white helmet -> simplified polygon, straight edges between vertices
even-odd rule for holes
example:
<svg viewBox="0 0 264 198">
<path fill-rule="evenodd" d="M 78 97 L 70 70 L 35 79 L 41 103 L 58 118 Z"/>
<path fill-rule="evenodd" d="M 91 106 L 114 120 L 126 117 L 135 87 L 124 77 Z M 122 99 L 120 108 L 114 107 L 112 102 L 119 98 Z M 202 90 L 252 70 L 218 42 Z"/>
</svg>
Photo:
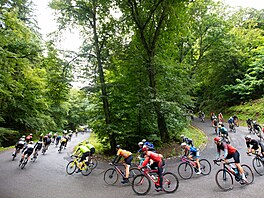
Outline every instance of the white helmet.
<svg viewBox="0 0 264 198">
<path fill-rule="evenodd" d="M 181 142 L 181 147 L 188 145 L 184 142 L 182 144 Z"/>
<path fill-rule="evenodd" d="M 142 143 L 144 142 L 139 142 L 138 144 L 139 146 L 144 144 Z"/>
</svg>

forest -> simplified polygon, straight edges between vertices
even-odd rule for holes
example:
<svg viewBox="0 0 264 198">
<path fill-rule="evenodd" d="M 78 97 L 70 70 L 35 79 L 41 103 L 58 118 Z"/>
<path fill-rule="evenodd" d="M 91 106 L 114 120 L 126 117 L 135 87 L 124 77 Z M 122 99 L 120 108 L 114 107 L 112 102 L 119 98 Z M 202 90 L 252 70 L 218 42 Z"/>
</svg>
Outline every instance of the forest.
<svg viewBox="0 0 264 198">
<path fill-rule="evenodd" d="M 263 98 L 264 84 L 264 11 L 251 8 L 234 8 L 214 0 L 51 0 L 49 5 L 53 10 L 59 24 L 58 31 L 53 33 L 48 41 L 44 41 L 33 13 L 34 5 L 30 0 L 1 0 L 0 6 L 0 146 L 11 146 L 23 134 L 31 133 L 38 134 L 52 131 L 75 130 L 83 126 L 91 128 L 101 142 L 113 151 L 117 143 L 131 147 L 144 138 L 159 144 L 176 140 L 182 130 L 190 125 L 188 113 L 203 110 L 208 116 L 212 110 L 225 112 L 228 108 Z M 75 28 L 80 31 L 83 43 L 78 52 L 59 50 L 55 45 L 61 30 Z M 76 74 L 87 84 L 81 89 L 74 89 L 71 84 Z"/>
</svg>

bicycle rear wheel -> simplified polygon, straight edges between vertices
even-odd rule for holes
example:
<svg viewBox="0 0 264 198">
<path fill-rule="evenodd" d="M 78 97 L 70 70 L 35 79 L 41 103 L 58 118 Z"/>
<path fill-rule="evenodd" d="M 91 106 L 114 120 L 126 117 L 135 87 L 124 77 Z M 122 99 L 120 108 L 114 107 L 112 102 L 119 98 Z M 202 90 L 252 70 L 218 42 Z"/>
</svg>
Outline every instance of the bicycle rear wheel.
<svg viewBox="0 0 264 198">
<path fill-rule="evenodd" d="M 255 157 L 252 162 L 254 170 L 261 176 L 263 176 L 264 174 L 264 163 L 260 158 L 256 157 Z"/>
<path fill-rule="evenodd" d="M 118 175 L 117 171 L 113 168 L 109 168 L 104 174 L 104 180 L 107 184 L 112 185 L 116 183 L 118 179 Z"/>
<path fill-rule="evenodd" d="M 130 167 L 129 177 L 130 178 L 128 178 L 131 183 L 133 179 L 138 175 L 142 174 L 141 170 L 136 167 L 132 167 L 131 169 Z"/>
<path fill-rule="evenodd" d="M 193 174 L 193 170 L 192 166 L 188 163 L 186 162 L 181 163 L 178 167 L 178 172 L 179 176 L 183 179 L 189 179 L 191 178 Z"/>
<path fill-rule="evenodd" d="M 26 165 L 28 161 L 28 156 L 25 156 L 23 161 L 21 165 L 21 169 L 25 169 L 24 168 Z"/>
<path fill-rule="evenodd" d="M 163 190 L 167 193 L 173 193 L 178 189 L 179 185 L 179 181 L 176 175 L 170 172 L 167 172 L 163 174 Z"/>
<path fill-rule="evenodd" d="M 95 169 L 96 168 L 98 164 L 97 159 L 92 157 L 90 160 L 90 168 Z"/>
<path fill-rule="evenodd" d="M 211 171 L 211 165 L 209 161 L 205 159 L 202 159 L 198 162 L 200 162 L 200 168 L 202 175 L 209 175 Z"/>
<path fill-rule="evenodd" d="M 76 161 L 71 161 L 67 164 L 66 169 L 67 174 L 72 175 L 75 171 L 77 167 L 76 163 L 74 162 Z"/>
<path fill-rule="evenodd" d="M 92 172 L 92 168 L 88 167 L 90 166 L 84 165 L 85 166 L 83 170 L 81 170 L 81 172 L 83 176 L 87 176 Z"/>
<path fill-rule="evenodd" d="M 249 184 L 253 183 L 254 179 L 254 175 L 251 169 L 248 165 L 244 164 L 240 166 L 243 168 L 245 174 L 246 180 L 247 178 L 247 183 Z"/>
<path fill-rule="evenodd" d="M 219 188 L 225 191 L 233 189 L 233 178 L 231 174 L 227 171 L 223 169 L 220 169 L 216 174 L 215 179 L 217 184 Z"/>
<path fill-rule="evenodd" d="M 149 178 L 143 174 L 142 174 L 135 176 L 132 182 L 132 188 L 135 193 L 139 195 L 146 195 L 150 190 L 151 186 L 151 182 Z"/>
</svg>

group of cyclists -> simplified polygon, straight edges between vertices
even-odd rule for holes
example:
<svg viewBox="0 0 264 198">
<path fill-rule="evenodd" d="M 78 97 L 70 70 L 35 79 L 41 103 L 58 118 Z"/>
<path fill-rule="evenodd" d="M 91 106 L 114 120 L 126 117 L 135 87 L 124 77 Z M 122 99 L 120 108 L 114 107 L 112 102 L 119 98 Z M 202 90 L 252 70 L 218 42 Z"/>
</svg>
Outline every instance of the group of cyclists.
<svg viewBox="0 0 264 198">
<path fill-rule="evenodd" d="M 24 159 L 26 155 L 28 160 L 30 159 L 31 156 L 37 157 L 38 156 L 38 152 L 42 149 L 42 153 L 44 154 L 48 149 L 50 145 L 55 143 L 55 146 L 58 146 L 60 142 L 59 151 L 63 148 L 66 148 L 67 144 L 67 142 L 71 140 L 72 133 L 70 133 L 64 132 L 63 135 L 57 134 L 59 133 L 54 133 L 54 135 L 51 131 L 50 133 L 46 134 L 47 135 L 41 134 L 38 141 L 36 142 L 33 141 L 33 134 L 31 133 L 27 136 L 23 135 L 18 141 L 15 146 L 15 150 L 12 154 L 14 160 L 21 150 L 21 157 L 19 165 L 21 165 L 21 163 Z"/>
</svg>

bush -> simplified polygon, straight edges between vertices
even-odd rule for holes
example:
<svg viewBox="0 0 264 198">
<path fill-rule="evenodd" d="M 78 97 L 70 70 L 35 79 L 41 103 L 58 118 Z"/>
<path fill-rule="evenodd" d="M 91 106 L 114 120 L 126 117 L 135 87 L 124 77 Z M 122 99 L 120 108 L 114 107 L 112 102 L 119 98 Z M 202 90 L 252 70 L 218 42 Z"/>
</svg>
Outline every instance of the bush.
<svg viewBox="0 0 264 198">
<path fill-rule="evenodd" d="M 19 137 L 19 132 L 17 131 L 6 128 L 4 128 L 0 127 L 0 147 L 6 147 L 10 146 L 15 145 Z"/>
</svg>

